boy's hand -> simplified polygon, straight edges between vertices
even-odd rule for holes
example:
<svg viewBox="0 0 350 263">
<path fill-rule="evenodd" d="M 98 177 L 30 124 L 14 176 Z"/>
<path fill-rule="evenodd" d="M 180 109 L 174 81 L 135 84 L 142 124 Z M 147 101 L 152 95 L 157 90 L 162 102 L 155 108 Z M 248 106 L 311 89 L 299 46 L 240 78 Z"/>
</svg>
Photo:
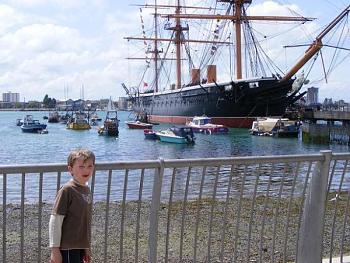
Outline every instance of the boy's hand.
<svg viewBox="0 0 350 263">
<path fill-rule="evenodd" d="M 60 251 L 58 247 L 53 247 L 51 250 L 50 263 L 62 263 L 62 256 Z"/>
<path fill-rule="evenodd" d="M 83 263 L 90 263 L 91 261 L 91 253 L 90 249 L 85 249 L 85 254 L 83 258 Z"/>
</svg>

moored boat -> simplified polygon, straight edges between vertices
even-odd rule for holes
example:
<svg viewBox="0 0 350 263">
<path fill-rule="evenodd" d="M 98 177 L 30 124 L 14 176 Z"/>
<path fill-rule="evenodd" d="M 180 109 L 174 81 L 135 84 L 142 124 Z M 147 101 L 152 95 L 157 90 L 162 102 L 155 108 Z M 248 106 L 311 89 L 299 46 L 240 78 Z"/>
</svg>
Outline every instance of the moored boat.
<svg viewBox="0 0 350 263">
<path fill-rule="evenodd" d="M 68 124 L 66 123 L 71 119 L 72 115 L 67 112 L 65 114 L 61 114 L 60 117 L 60 123 L 64 124 Z"/>
<path fill-rule="evenodd" d="M 98 132 L 99 135 L 116 136 L 120 135 L 119 134 L 119 122 L 116 109 L 115 111 L 112 110 L 108 111 L 107 111 L 105 119 L 103 125 L 99 127 Z"/>
<path fill-rule="evenodd" d="M 192 128 L 190 127 L 174 127 L 156 132 L 156 134 L 162 142 L 166 142 L 180 144 L 193 144 L 195 143 L 195 139 Z"/>
<path fill-rule="evenodd" d="M 155 140 L 159 139 L 158 135 L 157 135 L 156 131 L 155 131 L 151 129 L 144 129 L 144 133 L 145 139 Z"/>
<path fill-rule="evenodd" d="M 225 125 L 215 124 L 211 123 L 211 118 L 210 118 L 206 116 L 195 116 L 192 120 L 186 123 L 186 126 L 188 126 L 192 128 L 194 133 L 214 134 L 227 134 L 229 131 L 228 127 L 224 126 Z"/>
<path fill-rule="evenodd" d="M 58 123 L 60 120 L 60 116 L 58 112 L 56 111 L 52 112 L 50 112 L 48 118 L 48 122 L 51 123 Z"/>
<path fill-rule="evenodd" d="M 82 112 L 77 112 L 68 120 L 67 125 L 67 129 L 78 130 L 87 130 L 91 128 L 91 127 L 88 122 L 86 114 Z"/>
<path fill-rule="evenodd" d="M 91 126 L 95 126 L 98 125 L 99 122 L 103 120 L 98 116 L 96 112 L 95 112 L 91 114 L 89 118 L 90 120 L 90 124 Z"/>
<path fill-rule="evenodd" d="M 152 129 L 153 125 L 149 123 L 145 123 L 140 121 L 128 121 L 124 122 L 126 123 L 129 129 Z"/>
<path fill-rule="evenodd" d="M 300 123 L 297 121 L 290 120 L 286 118 L 261 118 L 253 122 L 252 127 L 250 130 L 250 134 L 260 136 L 264 136 L 285 137 L 298 137 L 300 129 Z"/>
<path fill-rule="evenodd" d="M 16 118 L 16 125 L 19 126 L 23 125 L 23 119 L 18 118 L 17 120 Z"/>
<path fill-rule="evenodd" d="M 26 115 L 26 116 L 23 120 L 23 124 L 21 125 L 21 129 L 23 132 L 34 133 L 39 133 L 44 130 L 46 129 L 47 125 L 45 124 L 40 123 L 39 120 L 33 119 L 33 116 L 31 115 Z"/>
</svg>

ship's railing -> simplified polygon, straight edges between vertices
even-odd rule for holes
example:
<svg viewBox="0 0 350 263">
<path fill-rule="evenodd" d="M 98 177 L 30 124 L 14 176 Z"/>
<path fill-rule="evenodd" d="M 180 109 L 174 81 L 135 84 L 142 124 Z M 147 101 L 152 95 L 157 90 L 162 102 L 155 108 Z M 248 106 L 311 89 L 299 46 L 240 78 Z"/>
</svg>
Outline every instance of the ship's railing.
<svg viewBox="0 0 350 263">
<path fill-rule="evenodd" d="M 334 154 L 329 151 L 323 151 L 318 154 L 304 155 L 193 159 L 164 160 L 109 163 L 97 163 L 95 173 L 90 183 L 94 201 L 92 224 L 92 252 L 95 262 L 267 262 L 321 262 L 321 258 L 329 258 L 329 263 L 336 257 L 342 257 L 350 252 L 349 204 L 349 166 L 350 154 Z M 0 218 L 2 233 L 0 237 L 2 262 L 47 262 L 49 257 L 48 238 L 48 222 L 53 199 L 57 190 L 69 177 L 64 164 L 0 166 L 0 196 L 2 200 Z"/>
</svg>

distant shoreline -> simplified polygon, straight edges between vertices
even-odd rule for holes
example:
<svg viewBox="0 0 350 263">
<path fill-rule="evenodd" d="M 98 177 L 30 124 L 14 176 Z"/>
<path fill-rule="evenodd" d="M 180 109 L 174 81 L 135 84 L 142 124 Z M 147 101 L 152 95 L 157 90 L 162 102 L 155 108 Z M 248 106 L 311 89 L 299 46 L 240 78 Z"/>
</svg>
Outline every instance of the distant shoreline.
<svg viewBox="0 0 350 263">
<path fill-rule="evenodd" d="M 8 108 L 4 109 L 0 109 L 0 112 L 4 112 L 9 111 L 7 112 L 12 112 L 19 111 L 17 112 L 25 111 L 23 112 L 30 111 L 40 111 L 38 112 L 47 111 L 66 111 L 64 110 L 59 110 L 48 108 L 32 108 L 28 109 L 30 108 L 22 109 L 15 109 Z M 116 109 L 119 111 L 131 111 L 133 110 L 123 109 Z M 102 111 L 104 111 L 103 109 Z"/>
<path fill-rule="evenodd" d="M 54 111 L 54 109 L 42 108 L 34 108 L 28 109 L 30 108 L 22 109 L 15 109 L 8 108 L 4 109 L 0 109 L 0 111 L 8 111 L 12 112 L 17 111 Z"/>
</svg>

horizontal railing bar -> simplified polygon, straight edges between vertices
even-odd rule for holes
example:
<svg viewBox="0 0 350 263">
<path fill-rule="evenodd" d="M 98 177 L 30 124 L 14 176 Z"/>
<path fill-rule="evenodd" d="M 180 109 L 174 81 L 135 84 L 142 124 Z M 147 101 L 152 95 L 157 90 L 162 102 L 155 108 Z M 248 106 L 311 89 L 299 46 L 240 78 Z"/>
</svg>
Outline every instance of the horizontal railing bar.
<svg viewBox="0 0 350 263">
<path fill-rule="evenodd" d="M 270 163 L 276 163 L 290 161 L 298 162 L 317 161 L 323 161 L 324 157 L 320 154 L 312 154 L 308 155 L 290 155 L 268 156 L 231 157 L 221 158 L 213 158 L 181 159 L 164 159 L 164 168 L 185 167 L 192 166 L 200 166 L 207 165 L 205 166 L 228 165 L 235 164 L 240 165 L 247 164 Z M 35 173 L 63 172 L 67 171 L 67 164 L 49 164 L 45 165 L 41 164 L 29 164 L 27 165 L 0 165 L 0 174 L 4 174 Z M 159 168 L 159 160 L 143 160 L 141 161 L 126 161 L 106 163 L 107 162 L 96 163 L 95 167 L 96 171 L 108 170 L 113 169 L 113 170 L 138 169 L 148 169 Z M 350 154 L 334 154 L 335 158 L 332 159 L 339 159 L 350 158 Z"/>
<path fill-rule="evenodd" d="M 65 164 L 30 164 L 26 165 L 1 165 L 0 168 L 0 174 L 6 173 L 9 174 L 16 174 L 27 173 L 25 174 L 32 173 L 39 173 L 44 172 L 42 173 L 55 172 L 63 172 L 67 171 L 67 165 Z"/>
<path fill-rule="evenodd" d="M 222 158 L 188 159 L 184 160 L 180 159 L 168 160 L 164 160 L 165 164 L 165 168 L 180 167 L 184 166 L 185 167 L 191 165 L 192 167 L 197 166 L 205 166 L 232 165 L 232 164 L 239 165 L 254 164 L 273 163 L 290 162 L 288 161 L 298 162 L 317 161 L 321 161 L 325 158 L 319 154 L 315 154 L 313 155 L 293 155 L 271 156 L 267 156 L 233 157 Z"/>
<path fill-rule="evenodd" d="M 332 160 L 339 160 L 350 159 L 350 153 L 332 153 Z"/>
</svg>

